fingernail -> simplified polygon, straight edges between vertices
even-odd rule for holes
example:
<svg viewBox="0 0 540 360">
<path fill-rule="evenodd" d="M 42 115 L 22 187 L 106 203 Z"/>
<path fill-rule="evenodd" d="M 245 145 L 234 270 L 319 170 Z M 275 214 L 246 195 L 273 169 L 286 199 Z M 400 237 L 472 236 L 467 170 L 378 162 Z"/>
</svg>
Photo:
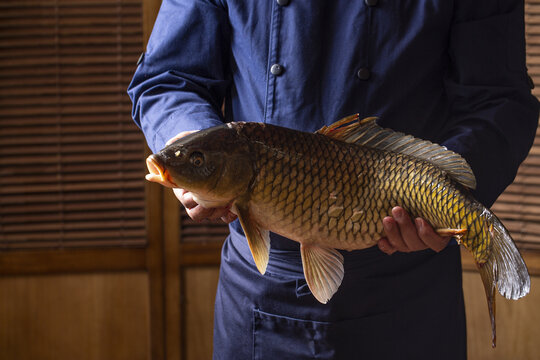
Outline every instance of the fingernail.
<svg viewBox="0 0 540 360">
<path fill-rule="evenodd" d="M 399 208 L 394 208 L 392 212 L 394 217 L 397 219 L 401 219 L 403 216 L 403 210 Z"/>
<path fill-rule="evenodd" d="M 388 255 L 390 255 L 393 253 L 390 250 L 387 246 L 383 244 L 379 244 L 379 249 L 384 253 Z"/>
<path fill-rule="evenodd" d="M 423 226 L 423 222 L 420 218 L 416 218 L 415 221 L 415 225 L 416 223 L 417 230 L 422 230 Z"/>
</svg>

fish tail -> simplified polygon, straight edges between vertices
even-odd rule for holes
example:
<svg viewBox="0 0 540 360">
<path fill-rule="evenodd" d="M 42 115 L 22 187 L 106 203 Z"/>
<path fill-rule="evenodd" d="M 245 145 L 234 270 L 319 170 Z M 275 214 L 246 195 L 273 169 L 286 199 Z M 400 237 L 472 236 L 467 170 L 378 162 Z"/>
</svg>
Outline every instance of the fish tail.
<svg viewBox="0 0 540 360">
<path fill-rule="evenodd" d="M 530 278 L 526 265 L 508 231 L 497 217 L 492 213 L 486 209 L 481 217 L 484 221 L 484 231 L 481 233 L 489 238 L 490 250 L 486 260 L 476 262 L 479 270 L 486 294 L 492 329 L 492 346 L 496 347 L 495 303 L 495 288 L 497 288 L 500 294 L 506 298 L 516 300 L 528 294 L 530 287 Z"/>
</svg>

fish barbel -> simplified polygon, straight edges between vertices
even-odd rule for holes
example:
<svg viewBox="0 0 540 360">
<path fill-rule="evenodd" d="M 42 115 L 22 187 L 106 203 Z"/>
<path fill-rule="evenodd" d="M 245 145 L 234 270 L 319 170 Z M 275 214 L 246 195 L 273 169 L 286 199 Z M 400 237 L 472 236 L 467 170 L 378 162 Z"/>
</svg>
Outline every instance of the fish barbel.
<svg viewBox="0 0 540 360">
<path fill-rule="evenodd" d="M 238 215 L 258 270 L 264 275 L 268 262 L 270 245 L 269 230 L 299 242 L 305 279 L 312 293 L 321 304 L 329 301 L 340 285 L 344 275 L 342 254 L 338 250 L 356 250 L 373 246 L 384 234 L 382 219 L 390 214 L 393 206 L 400 205 L 412 216 L 426 219 L 440 234 L 453 235 L 471 252 L 478 266 L 485 288 L 492 327 L 493 347 L 495 343 L 495 288 L 508 299 L 519 299 L 530 291 L 530 279 L 526 266 L 509 233 L 493 213 L 472 197 L 469 190 L 476 187 L 475 178 L 469 166 L 461 156 L 439 145 L 378 126 L 374 117 L 361 120 L 355 115 L 323 128 L 313 134 L 261 123 L 230 123 L 196 132 L 178 140 L 147 158 L 148 179 L 170 187 L 180 187 L 192 192 L 195 200 L 206 208 L 232 205 L 232 211 Z"/>
</svg>

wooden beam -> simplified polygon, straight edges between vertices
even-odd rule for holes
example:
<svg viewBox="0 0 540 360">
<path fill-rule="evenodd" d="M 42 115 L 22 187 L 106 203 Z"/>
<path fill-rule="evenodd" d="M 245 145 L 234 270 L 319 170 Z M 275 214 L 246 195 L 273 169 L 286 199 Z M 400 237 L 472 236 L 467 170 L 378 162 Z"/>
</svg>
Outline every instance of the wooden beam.
<svg viewBox="0 0 540 360">
<path fill-rule="evenodd" d="M 161 0 L 143 0 L 143 36 L 145 48 L 151 33 L 156 18 L 161 4 Z"/>
<path fill-rule="evenodd" d="M 149 235 L 149 244 L 147 254 L 147 261 L 149 273 L 150 301 L 150 360 L 167 359 L 166 340 L 166 321 L 165 300 L 166 294 L 165 263 L 164 265 L 166 247 L 164 243 L 163 230 L 163 192 L 162 187 L 155 184 L 146 184 L 146 210 L 147 228 Z M 161 4 L 161 0 L 142 0 L 143 10 L 143 51 L 145 51 L 147 42 L 149 38 Z M 146 155 L 150 154 L 150 149 L 146 148 Z"/>
<path fill-rule="evenodd" d="M 164 279 L 165 333 L 165 344 L 167 360 L 180 360 L 182 358 L 182 350 L 185 344 L 181 325 L 183 321 L 184 311 L 183 303 L 181 305 L 181 290 L 183 286 L 181 277 L 180 262 L 180 203 L 170 190 L 164 192 L 163 206 L 164 210 L 163 216 L 164 240 L 164 267 L 165 275 Z"/>
<path fill-rule="evenodd" d="M 146 269 L 145 248 L 118 248 L 72 249 L 24 250 L 8 251 L 0 252 L 0 275 L 20 275 L 87 272 L 120 271 L 137 271 Z"/>
<path fill-rule="evenodd" d="M 212 266 L 220 264 L 221 254 L 221 250 L 223 242 L 213 242 L 181 243 L 180 246 L 180 262 L 181 266 Z"/>
<path fill-rule="evenodd" d="M 181 243 L 180 246 L 180 262 L 181 266 L 206 266 L 219 265 L 220 263 L 221 248 L 223 244 L 222 242 L 213 242 L 203 242 Z M 540 252 L 529 250 L 522 250 L 522 254 L 531 275 L 540 275 Z M 467 250 L 461 247 L 463 271 L 477 271 L 472 255 Z"/>
<path fill-rule="evenodd" d="M 162 207 L 163 203 L 162 199 L 163 195 L 162 186 L 148 183 L 146 186 L 146 212 L 148 236 L 149 240 L 146 255 L 146 259 L 149 276 L 150 316 L 150 349 L 151 355 L 150 359 L 154 360 L 161 359 L 166 359 L 165 344 L 165 321 L 164 296 L 165 296 L 164 261 L 163 216 Z"/>
</svg>

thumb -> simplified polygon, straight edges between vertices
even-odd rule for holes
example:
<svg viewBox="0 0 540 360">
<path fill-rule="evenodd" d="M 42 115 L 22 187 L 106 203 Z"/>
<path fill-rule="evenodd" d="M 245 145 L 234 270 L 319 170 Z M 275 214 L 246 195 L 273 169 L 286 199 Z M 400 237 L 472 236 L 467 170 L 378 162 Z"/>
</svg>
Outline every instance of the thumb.
<svg viewBox="0 0 540 360">
<path fill-rule="evenodd" d="M 167 141 L 165 145 L 167 145 L 166 146 L 171 144 L 177 140 L 186 136 L 190 134 L 199 131 L 197 130 L 192 130 L 190 131 L 184 131 L 179 133 Z"/>
</svg>

